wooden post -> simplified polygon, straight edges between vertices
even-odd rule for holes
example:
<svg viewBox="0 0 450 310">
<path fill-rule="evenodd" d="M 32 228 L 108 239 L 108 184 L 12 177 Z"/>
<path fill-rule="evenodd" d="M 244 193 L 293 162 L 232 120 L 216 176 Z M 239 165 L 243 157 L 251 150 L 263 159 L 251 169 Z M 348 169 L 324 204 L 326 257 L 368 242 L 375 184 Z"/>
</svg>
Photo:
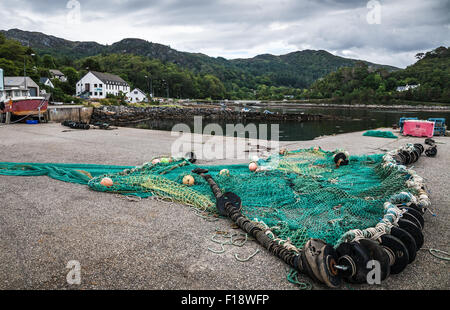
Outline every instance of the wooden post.
<svg viewBox="0 0 450 310">
<path fill-rule="evenodd" d="M 4 122 L 3 121 L 4 116 L 2 112 L 0 112 L 0 124 Z"/>
<path fill-rule="evenodd" d="M 10 124 L 11 112 L 6 112 L 6 122 L 4 123 L 9 124 Z"/>
</svg>

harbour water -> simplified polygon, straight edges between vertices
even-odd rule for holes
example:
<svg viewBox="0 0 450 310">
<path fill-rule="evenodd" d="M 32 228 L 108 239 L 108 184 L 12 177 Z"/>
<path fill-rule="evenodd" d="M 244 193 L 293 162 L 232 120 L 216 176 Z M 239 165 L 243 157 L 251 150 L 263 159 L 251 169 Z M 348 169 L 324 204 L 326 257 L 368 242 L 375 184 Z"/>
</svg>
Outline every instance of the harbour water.
<svg viewBox="0 0 450 310">
<path fill-rule="evenodd" d="M 302 112 L 311 114 L 334 115 L 336 119 L 330 120 L 299 122 L 289 121 L 276 123 L 279 124 L 280 141 L 302 141 L 311 140 L 320 136 L 359 131 L 368 130 L 383 127 L 392 127 L 392 125 L 398 123 L 400 117 L 418 117 L 419 119 L 438 118 L 446 118 L 448 124 L 450 120 L 450 112 L 434 111 L 408 111 L 381 109 L 337 108 L 311 107 L 299 107 L 273 106 L 269 108 L 262 106 L 255 106 L 250 109 L 261 111 L 268 110 L 272 112 L 285 113 L 300 113 Z M 163 130 L 171 131 L 173 127 L 181 121 L 161 120 L 152 120 L 139 123 L 131 124 L 128 126 L 146 129 Z M 227 124 L 235 124 L 231 121 L 203 120 L 202 123 L 203 128 L 209 124 L 214 123 L 219 124 L 223 130 L 223 134 L 227 134 L 225 129 Z M 182 122 L 191 128 L 194 133 L 194 119 Z M 260 123 L 256 122 L 243 122 L 243 125 L 254 124 L 259 128 Z M 269 131 L 268 136 L 271 137 L 270 126 L 267 122 Z"/>
</svg>

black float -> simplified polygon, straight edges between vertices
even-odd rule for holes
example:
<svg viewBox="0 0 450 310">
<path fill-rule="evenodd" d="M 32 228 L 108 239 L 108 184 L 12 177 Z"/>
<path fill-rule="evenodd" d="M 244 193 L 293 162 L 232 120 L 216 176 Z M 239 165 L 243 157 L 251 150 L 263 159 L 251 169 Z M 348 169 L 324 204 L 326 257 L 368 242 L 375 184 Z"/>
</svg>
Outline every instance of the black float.
<svg viewBox="0 0 450 310">
<path fill-rule="evenodd" d="M 409 263 L 409 255 L 408 251 L 406 247 L 401 240 L 392 235 L 386 234 L 380 237 L 381 245 L 389 255 L 391 271 L 391 274 L 397 274 L 404 270 Z"/>
<path fill-rule="evenodd" d="M 408 251 L 409 259 L 409 263 L 412 263 L 415 259 L 417 252 L 417 246 L 415 241 L 413 237 L 406 231 L 398 227 L 392 227 L 390 233 L 393 236 L 399 239 L 406 247 Z"/>
<path fill-rule="evenodd" d="M 411 234 L 415 241 L 418 249 L 422 247 L 424 242 L 424 238 L 421 229 L 418 227 L 412 222 L 405 219 L 400 219 L 398 222 L 398 226 L 402 229 L 406 231 Z"/>
</svg>

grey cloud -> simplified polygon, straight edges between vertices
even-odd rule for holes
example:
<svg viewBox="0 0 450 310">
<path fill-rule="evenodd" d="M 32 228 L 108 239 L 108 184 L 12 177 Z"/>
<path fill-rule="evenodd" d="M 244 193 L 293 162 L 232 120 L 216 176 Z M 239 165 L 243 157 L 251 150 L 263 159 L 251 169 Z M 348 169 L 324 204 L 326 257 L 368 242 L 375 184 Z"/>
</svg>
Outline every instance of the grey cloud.
<svg viewBox="0 0 450 310">
<path fill-rule="evenodd" d="M 369 25 L 366 20 L 368 1 L 362 0 L 278 0 L 112 0 L 106 1 L 80 0 L 82 11 L 83 27 L 67 34 L 65 38 L 76 38 L 85 28 L 84 37 L 94 41 L 101 37 L 117 41 L 123 38 L 123 34 L 156 42 L 155 38 L 164 38 L 163 43 L 176 47 L 180 46 L 194 52 L 200 52 L 212 50 L 222 51 L 224 55 L 243 55 L 243 51 L 257 51 L 263 53 L 280 43 L 279 51 L 302 49 L 305 45 L 313 49 L 325 49 L 341 55 L 349 52 L 359 58 L 376 62 L 380 60 L 392 65 L 405 66 L 414 61 L 414 52 L 425 51 L 441 45 L 449 45 L 450 0 L 400 0 L 394 1 L 380 0 L 382 12 L 382 21 L 380 25 Z M 0 3 L 0 28 L 9 29 L 8 23 L 22 28 L 18 21 L 11 18 L 15 13 L 23 16 L 23 29 L 40 31 L 52 29 L 52 19 L 56 16 L 62 16 L 67 13 L 66 5 L 68 1 L 37 0 L 16 0 L 14 8 L 8 8 Z M 166 30 L 175 26 L 180 27 L 180 34 Z M 190 27 L 197 27 L 199 31 L 183 31 Z M 97 28 L 90 34 L 94 22 Z M 55 29 L 56 33 L 61 33 L 61 29 Z M 274 23 L 280 27 L 273 27 Z"/>
</svg>

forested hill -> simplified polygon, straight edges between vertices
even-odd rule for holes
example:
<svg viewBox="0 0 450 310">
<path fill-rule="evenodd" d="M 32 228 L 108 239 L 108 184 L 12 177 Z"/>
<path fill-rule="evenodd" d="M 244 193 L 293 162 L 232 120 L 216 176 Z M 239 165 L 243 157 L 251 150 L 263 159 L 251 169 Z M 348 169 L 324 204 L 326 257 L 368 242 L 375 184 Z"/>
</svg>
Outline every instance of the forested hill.
<svg viewBox="0 0 450 310">
<path fill-rule="evenodd" d="M 337 102 L 354 103 L 366 102 L 391 103 L 396 99 L 410 101 L 433 102 L 450 103 L 450 48 L 442 46 L 426 53 L 420 53 L 416 55 L 417 62 L 403 70 L 399 70 L 394 72 L 388 72 L 382 69 L 374 70 L 369 68 L 363 64 L 350 68 L 342 68 L 315 82 L 305 94 L 306 97 L 321 99 L 326 98 L 331 99 Z M 397 86 L 413 85 L 418 87 L 411 88 L 407 90 L 398 91 Z"/>
<path fill-rule="evenodd" d="M 280 56 L 268 55 L 260 55 L 250 59 L 227 60 L 223 58 L 214 58 L 201 54 L 179 52 L 166 46 L 137 39 L 125 39 L 111 46 L 103 46 L 94 42 L 73 42 L 37 33 L 29 33 L 17 30 L 6 33 L 16 33 L 17 39 L 9 39 L 0 31 L 0 68 L 4 69 L 6 76 L 15 76 L 23 74 L 24 61 L 28 75 L 38 82 L 40 77 L 50 77 L 49 69 L 60 69 L 68 78 L 68 82 L 53 81 L 55 89 L 46 89 L 53 94 L 53 100 L 69 102 L 77 99 L 73 97 L 76 82 L 89 70 L 113 73 L 119 75 L 130 84 L 132 88 L 137 87 L 147 92 L 153 91 L 155 96 L 165 97 L 168 93 L 175 98 L 281 100 L 285 98 L 302 99 L 329 99 L 336 102 L 357 103 L 393 103 L 396 99 L 435 102 L 450 102 L 450 48 L 443 47 L 424 53 L 417 54 L 417 62 L 403 70 L 392 70 L 392 67 L 376 66 L 369 63 L 338 57 L 324 51 L 307 50 Z M 397 91 L 397 87 L 405 85 L 421 85 L 406 91 Z"/>
<path fill-rule="evenodd" d="M 262 85 L 269 86 L 295 88 L 305 88 L 311 85 L 314 81 L 339 68 L 349 66 L 354 66 L 358 60 L 339 57 L 322 50 L 318 51 L 310 50 L 300 51 L 279 56 L 269 55 L 260 55 L 253 58 L 228 60 L 221 57 L 210 57 L 204 54 L 183 52 L 175 50 L 167 46 L 138 39 L 125 39 L 109 46 L 91 42 L 74 42 L 37 32 L 29 32 L 16 29 L 2 31 L 7 38 L 18 40 L 24 45 L 28 45 L 41 55 L 48 54 L 61 61 L 66 65 L 73 66 L 73 62 L 82 58 L 97 55 L 124 54 L 142 56 L 158 60 L 164 63 L 170 62 L 195 73 L 203 75 L 210 74 L 216 76 L 224 84 L 225 88 L 229 91 L 245 88 L 249 90 L 256 90 Z M 375 68 L 383 68 L 392 72 L 398 68 L 365 62 L 369 66 Z"/>
</svg>

